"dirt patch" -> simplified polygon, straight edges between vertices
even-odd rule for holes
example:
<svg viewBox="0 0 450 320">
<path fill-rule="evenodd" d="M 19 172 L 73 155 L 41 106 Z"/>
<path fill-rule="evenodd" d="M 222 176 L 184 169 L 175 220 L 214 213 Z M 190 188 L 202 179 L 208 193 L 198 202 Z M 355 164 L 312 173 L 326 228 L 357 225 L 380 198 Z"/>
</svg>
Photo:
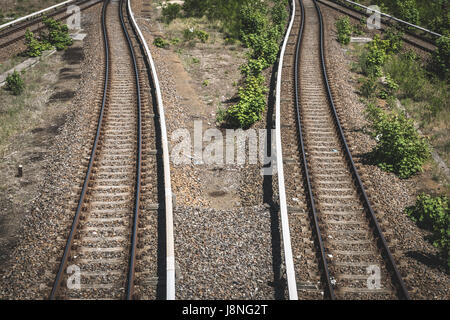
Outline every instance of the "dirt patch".
<svg viewBox="0 0 450 320">
<path fill-rule="evenodd" d="M 62 52 L 48 57 L 39 65 L 28 71 L 25 75 L 25 79 L 27 87 L 26 97 L 15 118 L 4 119 L 3 125 L 12 126 L 16 121 L 15 130 L 10 133 L 2 143 L 5 147 L 3 156 L 0 163 L 0 189 L 2 190 L 0 198 L 0 262 L 1 268 L 11 258 L 10 254 L 16 243 L 19 230 L 26 212 L 32 207 L 38 193 L 39 187 L 45 174 L 45 165 L 49 151 L 52 147 L 54 139 L 66 122 L 67 116 L 71 111 L 72 106 L 71 101 L 75 93 L 72 89 L 78 87 L 80 81 L 75 78 L 71 80 L 63 79 L 61 71 L 65 64 Z M 18 164 L 23 166 L 23 177 L 17 177 Z M 72 49 L 75 52 L 82 52 L 80 45 L 77 41 Z M 72 74 L 81 72 L 76 65 L 69 69 Z M 27 83 L 27 73 L 33 73 L 33 77 L 28 79 L 34 83 Z M 48 76 L 58 74 L 59 77 Z M 41 97 L 37 100 L 35 96 Z M 78 54 L 78 58 L 83 56 Z"/>
</svg>

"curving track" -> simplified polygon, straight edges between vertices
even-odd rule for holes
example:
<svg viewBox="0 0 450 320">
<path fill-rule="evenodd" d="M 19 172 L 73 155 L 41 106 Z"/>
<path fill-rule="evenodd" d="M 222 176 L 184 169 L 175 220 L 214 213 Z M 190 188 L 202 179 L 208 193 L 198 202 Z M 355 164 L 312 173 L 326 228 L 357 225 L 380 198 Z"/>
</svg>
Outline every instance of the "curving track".
<svg viewBox="0 0 450 320">
<path fill-rule="evenodd" d="M 324 297 L 330 299 L 409 299 L 409 295 L 400 276 L 369 202 L 354 164 L 337 115 L 329 88 L 324 57 L 323 24 L 320 8 L 314 0 L 300 0 L 296 7 L 294 24 L 287 43 L 281 91 L 281 133 L 283 140 L 283 154 L 285 171 L 290 173 L 287 178 L 286 194 L 291 232 L 297 290 L 299 299 L 316 299 Z"/>
<path fill-rule="evenodd" d="M 124 1 L 106 1 L 102 6 L 102 27 L 104 38 L 105 58 L 104 91 L 97 129 L 89 162 L 69 236 L 49 299 L 131 299 L 135 298 L 154 299 L 161 296 L 165 286 L 165 276 L 160 271 L 163 261 L 161 244 L 163 236 L 160 219 L 164 191 L 161 187 L 161 163 L 156 154 L 161 154 L 159 119 L 156 115 L 154 97 L 150 95 L 149 67 L 140 48 L 140 44 L 129 19 L 130 12 Z M 69 277 L 74 270 L 73 264 L 81 270 L 81 283 L 80 288 L 66 286 L 72 281 Z"/>
</svg>

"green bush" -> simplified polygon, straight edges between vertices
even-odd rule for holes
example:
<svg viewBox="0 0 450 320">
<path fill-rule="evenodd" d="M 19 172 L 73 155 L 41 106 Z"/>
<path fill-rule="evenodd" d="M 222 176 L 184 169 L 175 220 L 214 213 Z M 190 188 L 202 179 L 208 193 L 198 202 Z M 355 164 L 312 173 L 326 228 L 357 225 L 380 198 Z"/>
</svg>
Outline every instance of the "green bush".
<svg viewBox="0 0 450 320">
<path fill-rule="evenodd" d="M 434 65 L 436 73 L 441 77 L 445 79 L 450 79 L 450 37 L 443 36 L 438 39 L 436 43 L 437 47 L 432 56 L 432 61 Z"/>
<path fill-rule="evenodd" d="M 181 5 L 180 5 L 176 3 L 170 3 L 162 8 L 162 15 L 166 23 L 169 23 L 180 16 L 181 10 L 182 9 Z"/>
<path fill-rule="evenodd" d="M 195 39 L 195 33 L 193 28 L 187 28 L 183 30 L 183 36 L 184 40 L 189 41 Z"/>
<path fill-rule="evenodd" d="M 373 134 L 377 140 L 377 144 L 371 154 L 372 160 L 382 169 L 386 171 L 393 172 L 401 178 L 408 178 L 417 172 L 422 171 L 422 166 L 429 157 L 430 153 L 429 148 L 425 140 L 419 136 L 413 124 L 412 120 L 406 118 L 403 114 L 391 113 L 387 113 L 370 103 L 367 109 L 368 119 L 372 122 Z"/>
<path fill-rule="evenodd" d="M 274 25 L 278 25 L 282 27 L 283 28 L 285 27 L 288 16 L 288 13 L 286 9 L 286 5 L 285 1 L 280 1 L 275 3 L 275 4 L 272 8 L 271 13 L 272 21 Z"/>
<path fill-rule="evenodd" d="M 338 19 L 335 24 L 336 27 L 338 32 L 338 41 L 343 44 L 347 45 L 350 41 L 350 37 L 352 32 L 352 28 L 350 22 L 349 16 L 345 16 Z"/>
<path fill-rule="evenodd" d="M 417 5 L 415 0 L 400 0 L 402 1 L 397 1 L 397 7 L 399 18 L 408 22 L 412 24 L 419 24 L 419 12 L 417 8 Z M 406 28 L 412 29 L 412 27 L 408 27 Z"/>
<path fill-rule="evenodd" d="M 11 91 L 14 95 L 20 95 L 23 91 L 25 87 L 24 82 L 20 75 L 17 71 L 14 70 L 14 72 L 8 75 L 6 79 L 6 89 Z"/>
<path fill-rule="evenodd" d="M 252 34 L 260 34 L 267 30 L 268 24 L 268 19 L 263 10 L 259 10 L 254 6 L 250 4 L 245 4 L 240 12 L 241 18 L 241 32 L 242 38 L 247 35 Z"/>
<path fill-rule="evenodd" d="M 378 77 L 382 75 L 382 67 L 387 59 L 388 55 L 386 51 L 389 44 L 389 40 L 382 40 L 379 35 L 375 35 L 372 41 L 367 44 L 368 52 L 365 63 L 366 65 L 366 69 L 369 75 L 373 75 Z"/>
<path fill-rule="evenodd" d="M 160 37 L 158 37 L 154 39 L 153 44 L 157 47 L 161 48 L 165 48 L 169 46 L 169 42 L 165 40 Z"/>
<path fill-rule="evenodd" d="M 27 29 L 25 35 L 25 43 L 27 47 L 26 54 L 31 57 L 37 57 L 41 55 L 43 51 L 50 50 L 52 47 L 50 43 L 46 42 L 39 41 L 29 29 Z"/>
<path fill-rule="evenodd" d="M 378 85 L 377 84 L 377 78 L 373 76 L 369 76 L 367 77 L 362 79 L 361 81 L 362 83 L 361 88 L 360 90 L 362 95 L 367 98 L 371 98 L 375 96 L 377 89 Z"/>
<path fill-rule="evenodd" d="M 201 17 L 206 14 L 208 6 L 208 1 L 202 0 L 185 0 L 183 5 L 183 9 L 187 16 L 196 17 Z"/>
<path fill-rule="evenodd" d="M 204 43 L 209 39 L 209 34 L 207 32 L 200 30 L 195 30 L 194 33 L 196 38 L 200 40 L 203 44 Z"/>
<path fill-rule="evenodd" d="M 388 73 L 385 78 L 385 82 L 383 84 L 383 88 L 380 93 L 379 97 L 383 99 L 385 99 L 390 96 L 393 96 L 397 90 L 398 90 L 399 86 L 390 76 Z"/>
<path fill-rule="evenodd" d="M 432 237 L 433 245 L 439 249 L 444 257 L 447 261 L 447 264 L 450 268 L 450 259 L 449 255 L 450 247 L 450 216 L 449 199 L 445 196 L 431 196 L 423 193 L 417 197 L 415 205 L 405 209 L 407 215 L 421 227 L 426 229 L 432 231 Z"/>
<path fill-rule="evenodd" d="M 53 46 L 58 50 L 64 50 L 73 43 L 73 40 L 70 38 L 67 25 L 50 18 L 43 17 L 43 22 L 48 29 L 48 33 L 44 34 L 43 39 L 47 42 Z"/>
<path fill-rule="evenodd" d="M 384 35 L 384 39 L 388 41 L 386 48 L 387 53 L 389 54 L 393 53 L 397 53 L 402 49 L 403 43 L 402 36 L 403 38 L 403 32 L 392 27 L 387 29 Z"/>
<path fill-rule="evenodd" d="M 240 67 L 241 73 L 246 77 L 259 75 L 264 68 L 267 64 L 263 57 L 258 59 L 249 59 L 248 63 L 245 64 Z"/>
<path fill-rule="evenodd" d="M 260 120 L 262 112 L 265 108 L 266 103 L 265 94 L 267 90 L 263 85 L 264 81 L 264 77 L 260 75 L 256 77 L 252 75 L 246 79 L 244 87 L 239 88 L 239 102 L 227 110 L 227 118 L 232 124 L 244 128 L 248 128 L 255 122 Z"/>
<path fill-rule="evenodd" d="M 279 45 L 276 39 L 271 38 L 269 32 L 265 32 L 260 34 L 251 34 L 245 37 L 245 45 L 251 48 L 250 57 L 254 59 L 258 59 L 262 58 L 264 63 L 263 70 L 273 64 L 276 60 L 279 49 Z"/>
</svg>

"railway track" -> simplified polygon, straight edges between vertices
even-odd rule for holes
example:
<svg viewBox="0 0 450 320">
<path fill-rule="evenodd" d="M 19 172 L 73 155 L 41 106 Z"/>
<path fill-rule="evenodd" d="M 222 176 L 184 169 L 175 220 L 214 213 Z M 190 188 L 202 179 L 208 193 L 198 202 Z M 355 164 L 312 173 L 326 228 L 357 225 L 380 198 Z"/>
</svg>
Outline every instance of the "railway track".
<svg viewBox="0 0 450 320">
<path fill-rule="evenodd" d="M 123 0 L 106 0 L 102 9 L 102 26 L 105 54 L 104 90 L 98 123 L 88 166 L 82 186 L 73 221 L 49 299 L 152 299 L 161 298 L 166 289 L 164 269 L 165 263 L 165 224 L 163 227 L 164 191 L 161 154 L 161 124 L 153 93 L 154 84 L 149 75 L 151 70 L 131 19 L 130 3 Z M 72 271 L 80 268 L 80 287 L 70 286 Z"/>
<path fill-rule="evenodd" d="M 414 33 L 410 31 L 406 30 L 402 37 L 403 41 L 417 48 L 427 52 L 433 52 L 436 48 L 435 41 L 424 36 Z M 369 14 L 365 14 L 349 6 L 333 1 L 323 0 L 319 0 L 319 4 L 320 3 L 334 10 L 344 14 L 355 20 L 359 22 L 361 18 L 365 18 L 369 16 Z M 395 25 L 395 22 L 391 22 L 385 19 L 382 19 L 381 23 L 383 27 L 379 30 L 384 32 L 387 27 L 391 27 Z"/>
<path fill-rule="evenodd" d="M 45 29 L 45 25 L 42 22 L 42 14 L 37 16 L 3 29 L 0 29 L 0 49 L 8 47 L 12 45 L 25 38 L 25 33 L 28 28 L 33 32 L 37 32 Z M 49 13 L 45 16 L 53 18 L 58 21 L 66 20 L 71 17 L 74 13 L 67 13 L 68 5 L 75 5 L 79 6 L 81 11 L 89 8 L 99 3 L 101 0 L 81 0 L 61 7 Z"/>
<path fill-rule="evenodd" d="M 295 8 L 293 25 L 287 41 L 282 76 L 280 110 L 280 127 L 283 144 L 283 155 L 284 171 L 290 173 L 286 178 L 286 198 L 296 282 L 295 286 L 300 299 L 409 299 L 408 293 L 384 238 L 358 174 L 344 136 L 334 104 L 327 77 L 324 53 L 323 24 L 320 8 L 315 0 L 299 0 Z"/>
</svg>

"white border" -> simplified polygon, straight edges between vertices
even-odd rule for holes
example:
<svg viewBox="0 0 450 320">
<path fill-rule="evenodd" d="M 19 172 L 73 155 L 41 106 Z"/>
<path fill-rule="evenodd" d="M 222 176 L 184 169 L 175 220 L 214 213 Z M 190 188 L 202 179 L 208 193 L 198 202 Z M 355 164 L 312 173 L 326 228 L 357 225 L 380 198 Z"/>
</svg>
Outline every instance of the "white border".
<svg viewBox="0 0 450 320">
<path fill-rule="evenodd" d="M 280 104 L 281 84 L 282 74 L 284 55 L 287 43 L 295 17 L 295 0 L 292 0 L 292 17 L 281 49 L 277 75 L 276 94 L 276 100 L 275 104 L 276 108 L 276 151 L 279 191 L 280 210 L 282 227 L 283 242 L 286 268 L 287 281 L 290 300 L 298 300 L 298 296 L 295 275 L 293 258 L 290 234 L 286 200 L 284 176 L 282 147 L 280 125 Z"/>
<path fill-rule="evenodd" d="M 151 67 L 151 71 L 156 91 L 156 97 L 160 119 L 161 132 L 163 155 L 164 179 L 165 191 L 166 226 L 166 277 L 166 296 L 167 300 L 175 300 L 175 262 L 174 243 L 173 220 L 173 209 L 171 185 L 170 169 L 168 145 L 164 110 L 162 96 L 154 62 L 146 41 L 138 25 L 135 20 L 130 4 L 130 0 L 128 0 L 128 4 L 131 20 L 136 30 L 143 45 Z"/>
</svg>

